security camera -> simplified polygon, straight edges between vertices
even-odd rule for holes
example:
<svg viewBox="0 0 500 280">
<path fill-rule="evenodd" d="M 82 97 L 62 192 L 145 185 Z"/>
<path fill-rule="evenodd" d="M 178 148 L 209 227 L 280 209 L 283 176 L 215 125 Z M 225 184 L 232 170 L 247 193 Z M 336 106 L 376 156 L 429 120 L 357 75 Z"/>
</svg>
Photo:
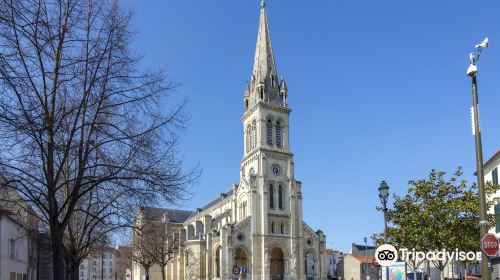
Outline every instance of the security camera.
<svg viewBox="0 0 500 280">
<path fill-rule="evenodd" d="M 479 44 L 477 45 L 476 46 L 477 49 L 484 48 L 488 47 L 489 41 L 487 37 Z"/>
</svg>

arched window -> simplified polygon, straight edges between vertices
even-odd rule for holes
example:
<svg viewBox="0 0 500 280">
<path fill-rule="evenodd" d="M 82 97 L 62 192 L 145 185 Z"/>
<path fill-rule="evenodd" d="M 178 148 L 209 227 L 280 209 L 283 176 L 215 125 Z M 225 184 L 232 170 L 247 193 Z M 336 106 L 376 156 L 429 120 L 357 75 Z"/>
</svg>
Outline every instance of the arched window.
<svg viewBox="0 0 500 280">
<path fill-rule="evenodd" d="M 247 215 L 247 202 L 246 200 L 242 202 L 241 202 L 239 210 L 240 212 L 240 220 L 245 218 Z"/>
<path fill-rule="evenodd" d="M 283 234 L 284 234 L 284 223 L 282 222 L 280 226 L 280 233 Z"/>
<path fill-rule="evenodd" d="M 260 94 L 260 99 L 264 99 L 264 91 L 262 87 L 259 88 Z"/>
<path fill-rule="evenodd" d="M 274 222 L 271 222 L 271 230 L 270 228 L 271 233 L 275 233 L 274 224 Z"/>
<path fill-rule="evenodd" d="M 274 188 L 272 184 L 271 184 L 269 188 L 269 201 L 270 199 L 269 203 L 271 204 L 269 204 L 271 209 L 274 209 Z"/>
<path fill-rule="evenodd" d="M 281 185 L 280 185 L 278 189 L 278 205 L 279 209 L 283 209 L 283 189 Z"/>
<path fill-rule="evenodd" d="M 280 148 L 282 147 L 282 141 L 281 126 L 280 122 L 276 122 L 275 132 L 276 134 L 276 146 Z"/>
<path fill-rule="evenodd" d="M 248 99 L 246 99 L 245 102 L 245 111 L 249 110 L 248 109 Z"/>
<path fill-rule="evenodd" d="M 216 251 L 216 255 L 215 259 L 216 265 L 216 272 L 215 274 L 217 278 L 220 278 L 221 276 L 221 253 L 222 247 L 218 247 L 218 249 Z"/>
<path fill-rule="evenodd" d="M 252 128 L 250 124 L 249 124 L 247 128 L 247 152 L 251 151 L 252 149 L 253 142 L 252 139 Z"/>
<path fill-rule="evenodd" d="M 272 146 L 273 145 L 272 132 L 272 122 L 269 118 L 266 124 L 266 142 L 268 146 Z"/>
<path fill-rule="evenodd" d="M 252 124 L 252 130 L 254 135 L 254 139 L 253 139 L 254 141 L 253 148 L 256 148 L 257 146 L 257 133 L 256 120 L 254 120 Z"/>
</svg>

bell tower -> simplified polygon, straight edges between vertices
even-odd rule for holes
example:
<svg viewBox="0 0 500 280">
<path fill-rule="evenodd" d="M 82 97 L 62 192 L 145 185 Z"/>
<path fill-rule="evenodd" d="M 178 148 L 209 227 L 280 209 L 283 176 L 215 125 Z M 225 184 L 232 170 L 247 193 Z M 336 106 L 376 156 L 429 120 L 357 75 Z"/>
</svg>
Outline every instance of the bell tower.
<svg viewBox="0 0 500 280">
<path fill-rule="evenodd" d="M 240 171 L 241 177 L 240 183 L 236 191 L 236 204 L 245 202 L 244 207 L 249 207 L 248 215 L 237 215 L 236 223 L 249 220 L 250 230 L 252 235 L 249 246 L 251 251 L 252 277 L 258 276 L 262 279 L 288 279 L 304 275 L 303 262 L 303 243 L 302 204 L 301 183 L 294 178 L 294 167 L 293 156 L 289 144 L 289 117 L 291 110 L 287 105 L 288 91 L 284 76 L 279 79 L 273 50 L 266 11 L 266 4 L 262 1 L 260 9 L 260 19 L 252 73 L 244 94 L 244 112 L 241 119 L 244 133 L 244 148 Z M 244 209 L 241 205 L 238 209 Z"/>
</svg>

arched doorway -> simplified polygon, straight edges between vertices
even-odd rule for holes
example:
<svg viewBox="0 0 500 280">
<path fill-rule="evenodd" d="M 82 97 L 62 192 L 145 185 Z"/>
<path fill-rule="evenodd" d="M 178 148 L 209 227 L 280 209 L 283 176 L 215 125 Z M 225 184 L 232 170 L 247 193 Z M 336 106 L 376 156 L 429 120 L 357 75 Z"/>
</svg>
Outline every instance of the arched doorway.
<svg viewBox="0 0 500 280">
<path fill-rule="evenodd" d="M 240 267 L 240 268 L 244 266 L 248 268 L 247 257 L 244 249 L 240 247 L 236 249 L 234 259 L 234 265 Z"/>
<path fill-rule="evenodd" d="M 270 266 L 271 268 L 271 280 L 283 280 L 284 278 L 284 256 L 283 251 L 279 248 L 275 247 L 271 252 Z"/>
</svg>

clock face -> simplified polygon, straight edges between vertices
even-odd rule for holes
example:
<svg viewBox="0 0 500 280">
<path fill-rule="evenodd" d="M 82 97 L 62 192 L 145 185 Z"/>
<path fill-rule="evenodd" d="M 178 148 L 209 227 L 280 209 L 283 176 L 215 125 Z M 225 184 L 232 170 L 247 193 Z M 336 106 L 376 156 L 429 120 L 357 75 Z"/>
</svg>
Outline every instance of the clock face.
<svg viewBox="0 0 500 280">
<path fill-rule="evenodd" d="M 278 176 L 280 173 L 280 167 L 277 165 L 273 165 L 272 167 L 272 171 L 273 175 Z"/>
</svg>

